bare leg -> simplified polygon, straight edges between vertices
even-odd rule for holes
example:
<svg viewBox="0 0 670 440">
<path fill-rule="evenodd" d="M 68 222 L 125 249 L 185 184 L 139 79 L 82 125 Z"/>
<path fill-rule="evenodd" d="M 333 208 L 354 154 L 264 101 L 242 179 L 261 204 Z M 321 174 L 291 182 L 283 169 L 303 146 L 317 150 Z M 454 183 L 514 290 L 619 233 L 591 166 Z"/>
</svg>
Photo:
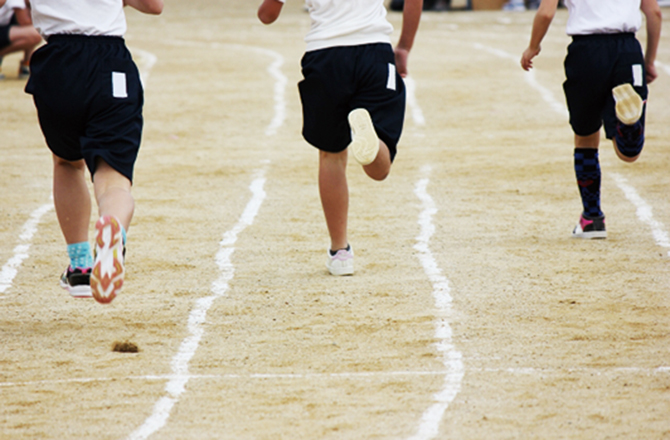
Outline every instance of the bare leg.
<svg viewBox="0 0 670 440">
<path fill-rule="evenodd" d="M 331 250 L 336 250 L 346 248 L 348 243 L 347 236 L 347 224 L 349 196 L 346 176 L 347 154 L 347 150 L 337 153 L 319 152 L 319 188 L 322 205 L 331 241 Z"/>
<path fill-rule="evenodd" d="M 54 203 L 59 224 L 67 244 L 79 243 L 88 241 L 88 231 L 91 213 L 91 201 L 86 179 L 86 167 L 83 159 L 75 162 L 70 162 L 53 155 L 53 161 L 54 165 L 53 186 Z"/>
<path fill-rule="evenodd" d="M 94 179 L 94 186 L 96 198 L 98 205 L 100 217 L 107 215 L 116 217 L 121 223 L 127 232 L 133 216 L 135 203 L 131 191 L 131 184 L 130 180 L 115 170 L 101 159 L 98 159 Z"/>
<path fill-rule="evenodd" d="M 380 146 L 379 151 L 374 161 L 367 165 L 363 166 L 365 173 L 374 180 L 381 181 L 385 179 L 389 175 L 391 166 L 390 153 L 388 147 L 380 140 L 379 142 Z"/>
</svg>

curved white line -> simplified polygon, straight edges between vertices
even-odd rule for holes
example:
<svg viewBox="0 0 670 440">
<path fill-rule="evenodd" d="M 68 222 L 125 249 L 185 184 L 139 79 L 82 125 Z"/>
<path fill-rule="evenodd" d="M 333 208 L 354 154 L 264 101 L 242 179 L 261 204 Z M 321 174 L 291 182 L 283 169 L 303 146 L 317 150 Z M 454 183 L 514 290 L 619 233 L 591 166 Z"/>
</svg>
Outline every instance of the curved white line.
<svg viewBox="0 0 670 440">
<path fill-rule="evenodd" d="M 14 254 L 1 269 L 0 274 L 0 294 L 3 294 L 7 289 L 11 287 L 14 279 L 22 263 L 28 256 L 28 252 L 31 246 L 31 241 L 36 231 L 39 223 L 44 215 L 53 208 L 53 204 L 49 203 L 41 206 L 32 212 L 27 222 L 23 225 L 21 234 L 19 235 L 20 243 L 13 250 Z"/>
<path fill-rule="evenodd" d="M 568 111 L 564 104 L 563 104 L 555 98 L 551 91 L 537 82 L 534 71 L 530 69 L 530 71 L 525 72 L 525 80 L 530 86 L 539 92 L 542 97 L 550 106 L 557 113 L 567 118 L 569 115 Z M 520 59 L 509 53 L 504 51 L 483 45 L 475 42 L 474 47 L 480 50 L 483 50 L 496 56 L 505 59 L 518 63 Z"/>
<path fill-rule="evenodd" d="M 225 295 L 228 289 L 228 284 L 233 277 L 235 268 L 230 258 L 235 250 L 234 246 L 240 233 L 248 226 L 252 224 L 265 198 L 266 194 L 263 188 L 265 181 L 265 170 L 260 170 L 250 185 L 252 196 L 236 225 L 230 230 L 225 233 L 216 256 L 216 261 L 220 271 L 220 277 L 213 282 L 210 296 L 198 299 L 188 318 L 188 328 L 191 334 L 182 341 L 179 351 L 173 358 L 171 364 L 173 373 L 172 377 L 165 387 L 166 395 L 155 404 L 153 412 L 138 429 L 131 433 L 127 438 L 133 440 L 146 439 L 165 425 L 174 405 L 185 390 L 186 385 L 191 377 L 188 370 L 190 361 L 197 350 L 204 331 L 202 326 L 206 321 L 206 315 L 214 300 Z"/>
<path fill-rule="evenodd" d="M 416 83 L 412 77 L 407 76 L 404 80 L 406 86 L 406 90 L 407 104 L 410 109 L 414 123 L 418 126 L 425 126 L 426 123 L 424 115 L 422 110 L 418 103 L 416 96 Z"/>
<path fill-rule="evenodd" d="M 443 354 L 443 363 L 448 371 L 445 376 L 443 389 L 434 396 L 435 403 L 423 413 L 418 432 L 409 440 L 427 440 L 434 439 L 439 433 L 439 426 L 447 408 L 459 392 L 464 374 L 464 366 L 462 360 L 462 355 L 453 344 L 450 323 L 452 298 L 450 292 L 449 280 L 444 276 L 435 259 L 430 248 L 430 240 L 435 231 L 435 227 L 432 220 L 437 211 L 434 201 L 427 191 L 429 179 L 424 177 L 416 184 L 415 191 L 416 196 L 422 201 L 423 209 L 419 216 L 420 234 L 416 237 L 417 243 L 413 246 L 418 252 L 418 257 L 433 286 L 433 295 L 436 306 L 441 316 L 436 325 L 435 338 L 439 339 L 436 345 L 438 350 Z M 421 171 L 421 175 L 429 175 L 431 171 L 431 166 L 424 166 Z"/>
<path fill-rule="evenodd" d="M 140 56 L 140 60 L 137 60 L 138 67 L 140 72 L 140 76 L 142 83 L 145 88 L 150 74 L 153 67 L 157 61 L 157 56 L 150 52 L 140 49 L 133 49 L 132 51 Z"/>
<path fill-rule="evenodd" d="M 219 49 L 223 47 L 229 47 L 239 50 L 255 52 L 272 58 L 273 62 L 268 66 L 267 70 L 275 80 L 273 91 L 274 107 L 274 114 L 272 119 L 266 128 L 265 132 L 266 136 L 271 136 L 277 133 L 278 129 L 284 124 L 286 117 L 286 110 L 285 89 L 289 79 L 282 73 L 281 68 L 284 62 L 284 57 L 278 52 L 261 47 L 224 43 L 212 42 L 208 45 L 213 49 Z M 184 40 L 174 40 L 169 43 L 178 46 L 201 46 L 203 42 Z"/>
<path fill-rule="evenodd" d="M 635 205 L 638 218 L 644 223 L 650 226 L 652 233 L 657 244 L 662 247 L 670 248 L 670 239 L 666 230 L 663 224 L 653 218 L 652 208 L 638 193 L 635 188 L 630 185 L 624 177 L 617 173 L 611 174 L 619 188 L 622 190 L 628 200 Z M 667 255 L 670 256 L 670 250 Z"/>
<path fill-rule="evenodd" d="M 667 75 L 670 75 L 670 66 L 666 65 L 668 64 L 662 63 L 657 61 L 656 64 L 659 67 L 663 70 L 664 70 Z"/>
</svg>

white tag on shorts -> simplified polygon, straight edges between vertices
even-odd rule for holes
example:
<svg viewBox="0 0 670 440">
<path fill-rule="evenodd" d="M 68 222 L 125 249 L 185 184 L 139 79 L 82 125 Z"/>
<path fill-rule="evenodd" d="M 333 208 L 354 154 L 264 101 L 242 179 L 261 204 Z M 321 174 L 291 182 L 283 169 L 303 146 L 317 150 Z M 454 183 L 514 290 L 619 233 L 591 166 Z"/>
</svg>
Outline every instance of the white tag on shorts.
<svg viewBox="0 0 670 440">
<path fill-rule="evenodd" d="M 633 86 L 638 87 L 644 86 L 643 85 L 643 72 L 642 67 L 640 64 L 636 64 L 632 66 L 633 84 Z"/>
<path fill-rule="evenodd" d="M 126 75 L 124 72 L 112 72 L 112 94 L 114 98 L 127 98 L 128 96 L 127 92 Z"/>
<path fill-rule="evenodd" d="M 387 89 L 394 90 L 395 92 L 396 88 L 396 72 L 395 65 L 389 62 L 388 67 L 389 71 L 387 83 Z"/>
</svg>

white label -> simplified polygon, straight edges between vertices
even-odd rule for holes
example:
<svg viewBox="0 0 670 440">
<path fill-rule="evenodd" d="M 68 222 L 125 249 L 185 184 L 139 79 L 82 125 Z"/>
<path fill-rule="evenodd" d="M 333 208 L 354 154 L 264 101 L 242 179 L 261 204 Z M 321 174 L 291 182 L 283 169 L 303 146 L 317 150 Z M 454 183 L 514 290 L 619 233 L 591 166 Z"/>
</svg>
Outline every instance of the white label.
<svg viewBox="0 0 670 440">
<path fill-rule="evenodd" d="M 388 65 L 389 73 L 387 83 L 387 89 L 394 90 L 396 90 L 396 72 L 395 65 L 390 63 Z"/>
<path fill-rule="evenodd" d="M 112 94 L 114 98 L 127 98 L 128 96 L 127 92 L 126 75 L 124 72 L 112 72 Z"/>
<path fill-rule="evenodd" d="M 640 64 L 636 64 L 632 66 L 633 81 L 633 85 L 637 87 L 639 87 L 643 86 L 643 72 L 642 67 Z"/>
</svg>

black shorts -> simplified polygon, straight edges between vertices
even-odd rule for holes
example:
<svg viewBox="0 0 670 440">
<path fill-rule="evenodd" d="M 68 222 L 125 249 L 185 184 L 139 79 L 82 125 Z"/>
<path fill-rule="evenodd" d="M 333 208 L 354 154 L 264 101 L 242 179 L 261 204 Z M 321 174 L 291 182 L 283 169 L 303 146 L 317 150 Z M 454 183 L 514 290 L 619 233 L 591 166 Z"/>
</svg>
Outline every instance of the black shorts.
<svg viewBox="0 0 670 440">
<path fill-rule="evenodd" d="M 48 146 L 55 155 L 70 162 L 84 158 L 92 176 L 95 172 L 96 159 L 100 158 L 132 181 L 134 166 L 140 146 L 143 123 L 142 113 L 143 101 L 143 91 L 138 70 L 122 38 L 117 37 L 66 35 L 56 35 L 48 38 L 48 43 L 33 54 L 31 60 L 31 74 L 25 91 L 33 95 L 41 127 Z"/>
<path fill-rule="evenodd" d="M 11 27 L 17 25 L 16 17 L 17 16 L 13 15 L 10 21 L 7 25 L 0 26 L 0 49 L 3 49 L 11 44 L 10 36 L 9 35 Z"/>
<path fill-rule="evenodd" d="M 403 80 L 396 71 L 394 53 L 390 44 L 381 43 L 356 46 L 336 47 L 307 52 L 303 57 L 301 62 L 304 79 L 298 84 L 303 108 L 303 136 L 311 144 L 321 150 L 329 152 L 340 152 L 347 148 L 351 140 L 351 131 L 347 118 L 350 111 L 357 108 L 364 108 L 369 111 L 378 137 L 390 148 L 392 161 L 396 154 L 398 141 L 402 131 L 405 109 L 405 88 Z"/>
<path fill-rule="evenodd" d="M 624 83 L 630 83 L 641 97 L 646 101 L 648 91 L 645 77 L 644 58 L 641 46 L 632 33 L 621 33 L 617 34 L 600 34 L 581 36 L 574 36 L 564 63 L 567 78 L 563 86 L 570 115 L 570 123 L 576 135 L 587 136 L 598 131 L 604 123 L 606 138 L 613 138 L 617 122 L 614 109 L 613 88 Z M 644 123 L 644 112 L 641 121 Z"/>
</svg>

